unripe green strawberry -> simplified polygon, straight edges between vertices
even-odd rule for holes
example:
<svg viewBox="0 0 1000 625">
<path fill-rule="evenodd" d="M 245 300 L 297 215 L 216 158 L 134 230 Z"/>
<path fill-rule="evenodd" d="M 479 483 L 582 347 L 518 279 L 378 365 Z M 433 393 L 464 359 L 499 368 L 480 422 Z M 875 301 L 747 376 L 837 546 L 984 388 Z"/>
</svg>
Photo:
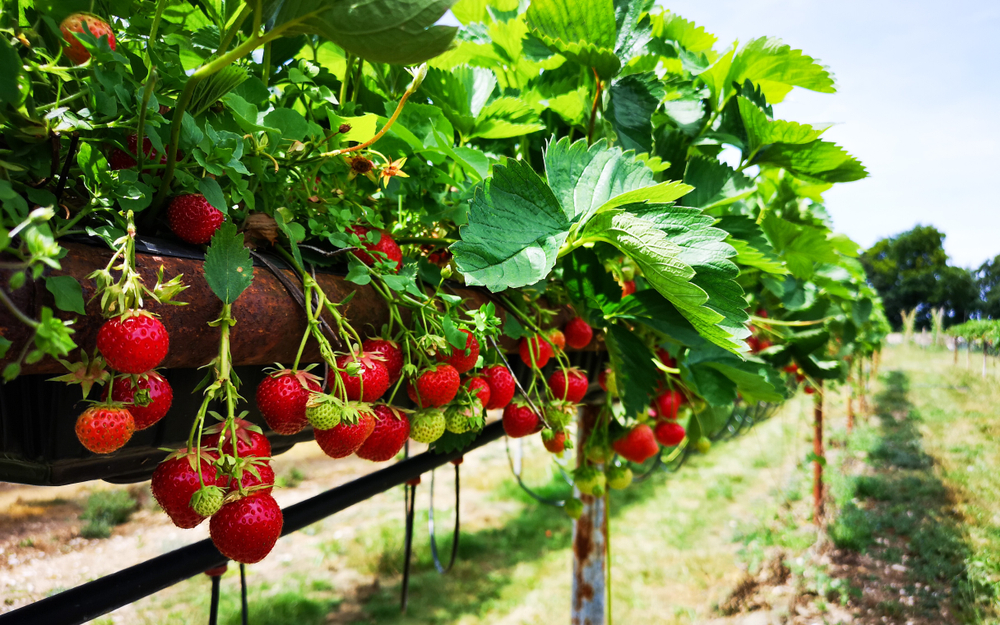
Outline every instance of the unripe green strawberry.
<svg viewBox="0 0 1000 625">
<path fill-rule="evenodd" d="M 342 411 L 341 407 L 332 401 L 329 401 L 330 397 L 315 392 L 307 405 L 306 412 L 307 419 L 314 429 L 328 430 L 333 428 L 340 424 L 342 417 Z"/>
<path fill-rule="evenodd" d="M 709 438 L 702 436 L 696 443 L 696 447 L 699 452 L 703 454 L 707 454 L 710 451 L 712 444 L 711 440 Z"/>
<path fill-rule="evenodd" d="M 594 444 L 587 447 L 586 453 L 587 459 L 596 464 L 604 464 L 611 457 L 611 453 L 610 449 L 603 445 Z"/>
<path fill-rule="evenodd" d="M 203 517 L 209 517 L 216 513 L 222 507 L 224 495 L 222 487 L 211 485 L 200 487 L 193 495 L 190 502 L 190 506 L 194 512 Z"/>
<path fill-rule="evenodd" d="M 616 466 L 611 466 L 606 472 L 607 484 L 611 489 L 620 490 L 627 488 L 632 483 L 633 477 L 633 473 L 628 467 Z"/>
<path fill-rule="evenodd" d="M 566 500 L 564 507 L 565 513 L 572 519 L 577 520 L 582 516 L 583 510 L 583 504 L 581 500 L 575 498 Z"/>
<path fill-rule="evenodd" d="M 582 494 L 597 496 L 601 496 L 605 493 L 606 479 L 604 473 L 599 471 L 592 467 L 581 467 L 574 471 L 574 481 L 576 486 Z"/>
<path fill-rule="evenodd" d="M 411 418 L 411 425 L 410 438 L 417 442 L 429 444 L 439 439 L 444 433 L 446 426 L 446 419 L 444 411 L 440 409 L 433 408 L 420 411 L 414 414 Z"/>
<path fill-rule="evenodd" d="M 461 434 L 473 430 L 481 419 L 476 419 L 482 414 L 482 406 L 478 399 L 471 405 L 451 405 L 445 412 L 446 425 L 445 426 L 447 431 L 457 434 Z"/>
</svg>

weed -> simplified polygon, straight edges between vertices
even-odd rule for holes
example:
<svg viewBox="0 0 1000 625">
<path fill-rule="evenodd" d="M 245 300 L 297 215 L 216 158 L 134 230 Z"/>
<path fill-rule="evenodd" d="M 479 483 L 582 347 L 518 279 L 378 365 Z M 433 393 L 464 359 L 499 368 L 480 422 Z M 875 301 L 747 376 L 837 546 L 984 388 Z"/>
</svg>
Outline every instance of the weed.
<svg viewBox="0 0 1000 625">
<path fill-rule="evenodd" d="M 108 491 L 97 491 L 89 496 L 84 510 L 80 517 L 81 519 L 89 522 L 80 529 L 80 535 L 84 538 L 106 538 L 110 537 L 112 527 L 127 522 L 131 515 L 137 508 L 138 504 L 126 490 L 110 490 Z"/>
</svg>

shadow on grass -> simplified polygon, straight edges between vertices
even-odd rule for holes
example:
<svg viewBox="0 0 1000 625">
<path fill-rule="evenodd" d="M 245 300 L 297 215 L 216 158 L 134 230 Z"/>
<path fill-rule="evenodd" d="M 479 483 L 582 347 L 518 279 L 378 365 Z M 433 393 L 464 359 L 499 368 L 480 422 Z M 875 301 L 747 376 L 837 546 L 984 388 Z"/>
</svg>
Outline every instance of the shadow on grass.
<svg viewBox="0 0 1000 625">
<path fill-rule="evenodd" d="M 989 604 L 993 594 L 986 586 L 972 582 L 966 563 L 972 552 L 959 520 L 954 514 L 954 501 L 950 492 L 933 471 L 933 459 L 923 451 L 918 425 L 920 416 L 908 400 L 909 380 L 905 373 L 893 370 L 885 378 L 885 390 L 876 397 L 877 430 L 862 445 L 874 474 L 853 477 L 838 496 L 838 516 L 827 529 L 836 547 L 852 552 L 869 554 L 881 561 L 906 564 L 907 576 L 906 594 L 914 598 L 913 608 L 919 615 L 940 618 L 942 608 L 949 608 L 963 622 L 974 620 L 980 606 Z M 889 618 L 911 610 L 899 603 L 882 601 L 875 608 Z"/>
<path fill-rule="evenodd" d="M 426 534 L 426 513 L 422 523 L 418 512 L 410 580 L 408 614 L 400 614 L 400 582 L 375 588 L 362 607 L 367 617 L 355 621 L 385 624 L 424 623 L 452 623 L 468 615 L 484 615 L 508 602 L 514 607 L 516 600 L 504 600 L 504 588 L 516 581 L 518 564 L 544 559 L 548 554 L 570 548 L 572 540 L 572 521 L 561 512 L 532 499 L 512 481 L 508 479 L 495 494 L 497 499 L 515 500 L 526 504 L 519 514 L 506 521 L 502 527 L 462 533 L 458 556 L 452 571 L 442 576 L 434 569 Z M 628 507 L 655 495 L 658 487 L 666 481 L 668 474 L 660 473 L 623 491 L 611 491 L 611 522 Z M 561 499 L 570 495 L 570 486 L 557 474 L 547 484 L 533 490 L 545 498 Z M 437 538 L 443 560 L 450 554 L 450 515 L 442 522 L 446 528 Z M 393 554 L 396 566 L 401 567 L 402 550 L 390 544 L 388 551 Z M 402 544 L 401 530 L 397 541 Z"/>
</svg>

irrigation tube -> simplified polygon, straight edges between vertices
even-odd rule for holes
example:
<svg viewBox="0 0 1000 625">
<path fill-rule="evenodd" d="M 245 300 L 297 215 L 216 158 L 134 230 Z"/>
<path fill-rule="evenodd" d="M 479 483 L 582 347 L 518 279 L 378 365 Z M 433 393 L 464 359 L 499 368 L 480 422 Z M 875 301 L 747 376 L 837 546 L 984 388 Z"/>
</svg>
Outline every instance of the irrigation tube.
<svg viewBox="0 0 1000 625">
<path fill-rule="evenodd" d="M 0 616 L 0 625 L 75 625 L 82 624 L 226 562 L 210 540 L 206 539 L 44 599 Z M 441 454 L 426 452 L 402 461 L 284 509 L 283 535 L 287 535 L 390 489 L 493 441 L 503 435 L 502 422 L 491 423 L 464 451 Z"/>
</svg>

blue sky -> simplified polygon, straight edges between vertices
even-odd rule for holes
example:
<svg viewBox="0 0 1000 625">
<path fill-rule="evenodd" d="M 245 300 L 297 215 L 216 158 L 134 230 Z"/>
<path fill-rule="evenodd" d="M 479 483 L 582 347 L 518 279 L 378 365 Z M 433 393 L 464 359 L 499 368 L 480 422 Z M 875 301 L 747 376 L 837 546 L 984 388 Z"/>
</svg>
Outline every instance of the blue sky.
<svg viewBox="0 0 1000 625">
<path fill-rule="evenodd" d="M 660 0 L 665 7 L 696 22 L 720 38 L 716 48 L 721 50 L 738 38 L 742 43 L 758 36 L 776 36 L 833 69 L 839 90 L 833 96 L 795 89 L 783 103 L 775 106 L 775 116 L 802 122 L 835 122 L 824 138 L 838 142 L 864 161 L 871 175 L 865 180 L 836 186 L 825 196 L 836 227 L 866 248 L 879 239 L 908 229 L 917 224 L 931 224 L 946 233 L 945 247 L 954 264 L 973 268 L 1000 253 L 1000 74 L 1000 54 L 995 46 L 1000 35 L 1000 2 L 957 0 L 948 3 L 919 1 L 905 2 L 882 0 L 823 2 L 808 0 Z"/>
</svg>

